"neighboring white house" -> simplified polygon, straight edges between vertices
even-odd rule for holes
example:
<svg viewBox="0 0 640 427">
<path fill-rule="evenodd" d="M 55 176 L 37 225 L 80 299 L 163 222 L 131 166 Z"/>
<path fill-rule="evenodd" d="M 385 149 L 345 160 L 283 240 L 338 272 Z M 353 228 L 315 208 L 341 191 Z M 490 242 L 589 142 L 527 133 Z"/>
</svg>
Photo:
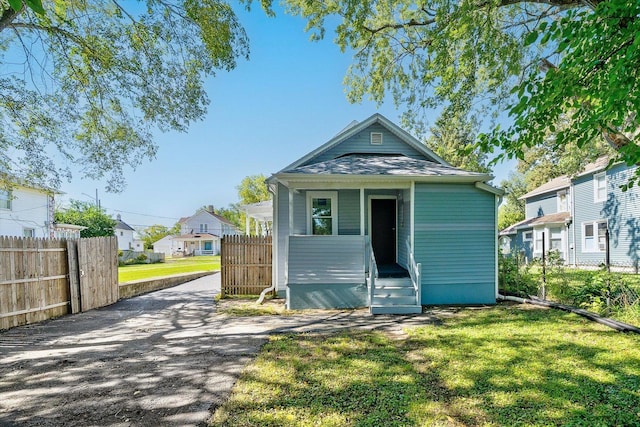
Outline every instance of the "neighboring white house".
<svg viewBox="0 0 640 427">
<path fill-rule="evenodd" d="M 167 236 L 154 243 L 153 247 L 155 252 L 165 253 L 166 256 L 181 255 L 215 255 L 220 253 L 220 240 L 223 235 L 236 234 L 241 234 L 235 226 L 225 218 L 214 213 L 213 206 L 210 205 L 199 210 L 190 217 L 185 217 L 178 220 L 181 227 L 181 234 L 177 236 Z"/>
<path fill-rule="evenodd" d="M 10 190 L 0 189 L 0 235 L 8 236 L 49 238 L 54 237 L 53 213 L 54 209 L 54 190 L 21 184 L 17 184 Z"/>
<path fill-rule="evenodd" d="M 118 249 L 123 250 L 144 251 L 144 246 L 143 241 L 139 239 L 134 229 L 123 221 L 122 221 L 120 213 L 116 215 L 116 224 L 114 227 L 114 233 L 117 238 L 118 244 Z"/>
</svg>

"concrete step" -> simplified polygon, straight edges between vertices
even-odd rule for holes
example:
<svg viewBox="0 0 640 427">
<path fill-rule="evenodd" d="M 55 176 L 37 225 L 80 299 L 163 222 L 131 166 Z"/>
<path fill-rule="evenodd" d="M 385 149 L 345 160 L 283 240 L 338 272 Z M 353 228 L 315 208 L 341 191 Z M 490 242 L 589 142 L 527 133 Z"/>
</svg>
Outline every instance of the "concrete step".
<svg viewBox="0 0 640 427">
<path fill-rule="evenodd" d="M 404 296 L 381 296 L 374 294 L 372 305 L 416 305 L 416 295 Z"/>
<path fill-rule="evenodd" d="M 370 314 L 417 314 L 422 313 L 422 306 L 417 305 L 413 304 L 401 305 L 375 305 L 375 304 L 370 307 Z"/>
</svg>

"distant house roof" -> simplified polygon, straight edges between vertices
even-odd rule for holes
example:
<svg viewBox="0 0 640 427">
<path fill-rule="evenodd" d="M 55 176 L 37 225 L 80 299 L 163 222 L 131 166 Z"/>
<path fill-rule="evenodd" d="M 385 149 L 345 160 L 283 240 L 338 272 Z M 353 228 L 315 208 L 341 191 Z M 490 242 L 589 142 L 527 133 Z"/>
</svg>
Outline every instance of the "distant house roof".
<svg viewBox="0 0 640 427">
<path fill-rule="evenodd" d="M 135 230 L 123 221 L 121 220 L 121 216 L 119 213 L 116 218 L 116 223 L 114 227 L 114 229 L 124 230 L 131 231 L 135 231 Z"/>
<path fill-rule="evenodd" d="M 305 166 L 296 167 L 283 170 L 276 175 L 287 174 L 330 175 L 364 175 L 403 176 L 414 177 L 423 176 L 472 177 L 479 181 L 489 180 L 491 176 L 487 174 L 466 171 L 451 166 L 425 160 L 416 159 L 401 155 L 350 154 L 337 158 Z"/>
<path fill-rule="evenodd" d="M 33 189 L 45 192 L 61 195 L 65 193 L 58 190 L 54 188 L 32 182 L 26 179 L 0 171 L 0 190 L 2 187 L 3 183 L 14 184 L 19 186 Z"/>
<path fill-rule="evenodd" d="M 567 175 L 563 175 L 549 181 L 518 198 L 524 201 L 524 199 L 569 187 L 570 186 L 572 177 Z M 610 159 L 606 156 L 602 156 L 593 162 L 586 165 L 580 172 L 575 175 L 575 177 L 579 177 L 605 169 L 609 163 Z"/>
<path fill-rule="evenodd" d="M 206 209 L 202 209 L 203 212 L 205 212 L 214 217 L 220 221 L 229 225 L 235 226 L 232 222 L 225 218 L 217 214 Z"/>
<path fill-rule="evenodd" d="M 517 229 L 528 228 L 538 225 L 557 223 L 563 223 L 569 221 L 571 218 L 569 212 L 561 212 L 533 218 L 526 219 L 510 226 L 502 230 L 499 234 L 503 236 L 517 233 Z"/>
<path fill-rule="evenodd" d="M 200 239 L 205 240 L 203 239 L 219 238 L 219 236 L 215 234 L 211 233 L 191 233 L 187 234 L 182 234 L 178 236 L 174 236 L 173 238 L 177 240 L 196 240 Z"/>
</svg>

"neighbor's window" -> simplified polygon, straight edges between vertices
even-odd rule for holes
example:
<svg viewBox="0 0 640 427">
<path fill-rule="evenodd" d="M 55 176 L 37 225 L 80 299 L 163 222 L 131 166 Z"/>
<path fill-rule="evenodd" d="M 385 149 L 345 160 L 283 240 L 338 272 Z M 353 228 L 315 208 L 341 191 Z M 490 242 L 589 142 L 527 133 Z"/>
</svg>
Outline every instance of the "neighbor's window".
<svg viewBox="0 0 640 427">
<path fill-rule="evenodd" d="M 538 230 L 534 230 L 534 235 L 535 239 L 534 240 L 534 252 L 542 252 L 543 248 L 542 249 L 543 243 L 543 239 L 544 229 L 540 229 Z"/>
<path fill-rule="evenodd" d="M 11 208 L 11 192 L 10 192 L 6 190 L 0 190 L 0 209 L 5 209 L 10 210 Z"/>
<path fill-rule="evenodd" d="M 533 233 L 532 231 L 528 231 L 523 233 L 523 241 L 528 242 L 532 241 L 533 239 Z"/>
<path fill-rule="evenodd" d="M 606 189 L 606 174 L 603 172 L 594 175 L 593 179 L 594 183 L 594 202 L 599 202 L 606 201 L 607 194 Z"/>
<path fill-rule="evenodd" d="M 557 193 L 557 211 L 560 212 L 567 212 L 568 210 L 568 203 L 567 192 L 566 190 L 562 190 Z"/>
<path fill-rule="evenodd" d="M 597 222 L 583 223 L 583 252 L 601 252 L 605 251 L 606 245 L 606 235 L 607 225 L 605 221 L 601 221 Z"/>
<path fill-rule="evenodd" d="M 200 224 L 199 229 L 200 233 L 206 233 L 208 230 L 208 224 L 204 223 L 206 224 Z"/>
<path fill-rule="evenodd" d="M 26 237 L 35 237 L 35 229 L 31 228 L 23 228 L 23 236 Z"/>
<path fill-rule="evenodd" d="M 307 197 L 308 207 L 308 226 L 309 234 L 316 235 L 337 235 L 337 192 L 309 192 Z"/>
<path fill-rule="evenodd" d="M 563 251 L 562 244 L 562 228 L 560 227 L 549 228 L 550 240 L 550 246 L 549 250 L 557 250 L 561 252 Z"/>
</svg>

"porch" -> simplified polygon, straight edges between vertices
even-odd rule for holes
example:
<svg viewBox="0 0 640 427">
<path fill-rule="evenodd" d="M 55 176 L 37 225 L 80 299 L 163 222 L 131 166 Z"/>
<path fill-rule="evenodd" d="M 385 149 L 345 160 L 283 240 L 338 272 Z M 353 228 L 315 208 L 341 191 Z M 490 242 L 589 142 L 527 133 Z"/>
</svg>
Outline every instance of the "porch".
<svg viewBox="0 0 640 427">
<path fill-rule="evenodd" d="M 422 312 L 420 265 L 415 263 L 410 247 L 407 247 L 410 261 L 408 265 L 402 266 L 395 263 L 378 266 L 369 236 L 288 236 L 286 264 L 286 283 L 287 303 L 288 309 L 321 308 L 346 308 L 369 307 L 371 314 L 397 314 L 418 313 Z"/>
</svg>

